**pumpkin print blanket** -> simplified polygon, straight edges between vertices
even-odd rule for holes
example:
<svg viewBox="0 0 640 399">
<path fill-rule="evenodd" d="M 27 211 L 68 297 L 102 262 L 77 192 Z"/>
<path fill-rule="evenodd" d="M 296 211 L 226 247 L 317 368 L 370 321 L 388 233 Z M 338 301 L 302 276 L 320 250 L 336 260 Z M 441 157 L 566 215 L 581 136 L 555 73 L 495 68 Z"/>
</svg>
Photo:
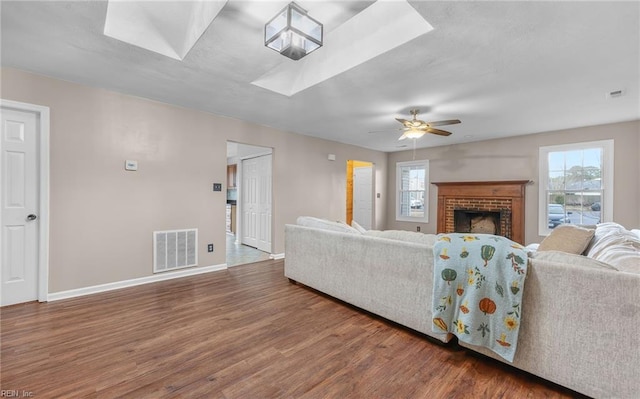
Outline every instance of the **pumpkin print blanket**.
<svg viewBox="0 0 640 399">
<path fill-rule="evenodd" d="M 467 343 L 488 348 L 510 362 L 514 359 L 522 313 L 521 303 L 527 268 L 527 254 L 524 247 L 504 237 L 487 234 L 438 234 L 434 249 L 433 326 L 433 332 L 450 332 L 456 335 L 458 339 Z"/>
</svg>

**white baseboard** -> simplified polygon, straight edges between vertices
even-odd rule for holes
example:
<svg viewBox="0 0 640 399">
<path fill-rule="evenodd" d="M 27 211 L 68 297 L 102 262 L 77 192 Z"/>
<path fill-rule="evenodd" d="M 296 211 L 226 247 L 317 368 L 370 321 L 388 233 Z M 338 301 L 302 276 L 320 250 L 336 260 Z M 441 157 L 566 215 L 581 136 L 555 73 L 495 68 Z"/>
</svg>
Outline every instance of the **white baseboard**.
<svg viewBox="0 0 640 399">
<path fill-rule="evenodd" d="M 270 254 L 270 259 L 274 260 L 278 260 L 286 258 L 285 257 L 285 253 L 281 253 L 277 254 Z"/>
<path fill-rule="evenodd" d="M 47 294 L 47 301 L 54 301 L 115 290 L 145 284 L 185 277 L 227 269 L 226 262 L 225 264 L 191 268 L 173 272 L 169 272 L 157 274 L 150 276 L 127 280 L 75 289 Z"/>
</svg>

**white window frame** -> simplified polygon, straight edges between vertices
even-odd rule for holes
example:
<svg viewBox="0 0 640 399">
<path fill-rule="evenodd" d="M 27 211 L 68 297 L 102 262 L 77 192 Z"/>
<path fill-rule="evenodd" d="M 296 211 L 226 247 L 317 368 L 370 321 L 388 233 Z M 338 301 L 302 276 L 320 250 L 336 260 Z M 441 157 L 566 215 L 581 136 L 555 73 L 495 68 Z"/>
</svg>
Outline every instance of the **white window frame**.
<svg viewBox="0 0 640 399">
<path fill-rule="evenodd" d="M 413 161 L 396 162 L 396 221 L 416 222 L 423 223 L 428 223 L 429 209 L 429 160 L 417 160 Z M 424 217 L 406 216 L 401 215 L 401 169 L 408 166 L 420 166 L 425 170 L 424 183 L 424 202 L 423 207 L 424 213 Z"/>
<path fill-rule="evenodd" d="M 539 208 L 538 213 L 539 231 L 539 235 L 544 236 L 550 234 L 552 230 L 548 226 L 548 201 L 549 155 L 552 152 L 558 152 L 601 148 L 603 152 L 601 177 L 602 191 L 602 201 L 600 218 L 601 222 L 613 221 L 614 173 L 614 140 L 602 140 L 596 141 L 539 147 Z"/>
</svg>

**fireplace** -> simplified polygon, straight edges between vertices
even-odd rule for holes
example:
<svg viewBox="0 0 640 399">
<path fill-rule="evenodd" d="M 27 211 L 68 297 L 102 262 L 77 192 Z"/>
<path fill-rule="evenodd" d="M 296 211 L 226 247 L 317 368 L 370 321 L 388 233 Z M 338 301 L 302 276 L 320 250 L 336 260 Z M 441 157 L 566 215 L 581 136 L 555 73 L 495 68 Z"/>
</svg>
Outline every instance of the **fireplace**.
<svg viewBox="0 0 640 399">
<path fill-rule="evenodd" d="M 438 188 L 438 206 L 437 233 L 449 233 L 456 232 L 481 234 L 481 233 L 501 235 L 520 243 L 524 243 L 524 191 L 528 180 L 516 181 L 460 182 L 448 182 L 434 183 Z"/>
<path fill-rule="evenodd" d="M 511 215 L 507 210 L 481 211 L 466 209 L 454 209 L 454 232 L 463 233 L 476 233 L 502 235 L 503 225 L 506 224 L 501 222 Z"/>
</svg>

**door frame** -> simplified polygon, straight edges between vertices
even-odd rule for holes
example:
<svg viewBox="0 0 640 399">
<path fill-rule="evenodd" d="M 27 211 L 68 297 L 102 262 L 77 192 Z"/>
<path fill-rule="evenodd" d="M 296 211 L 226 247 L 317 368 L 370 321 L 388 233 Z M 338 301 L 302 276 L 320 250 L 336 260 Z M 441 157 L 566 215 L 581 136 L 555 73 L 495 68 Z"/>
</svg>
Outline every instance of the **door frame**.
<svg viewBox="0 0 640 399">
<path fill-rule="evenodd" d="M 347 159 L 346 167 L 346 223 L 350 225 L 353 219 L 353 204 L 354 182 L 354 172 L 356 167 L 372 167 L 372 186 L 371 190 L 372 200 L 372 213 L 371 217 L 372 227 L 373 229 L 377 225 L 376 216 L 376 165 L 374 162 L 351 159 Z"/>
<path fill-rule="evenodd" d="M 49 214 L 50 184 L 50 111 L 49 107 L 3 99 L 0 99 L 0 109 L 10 109 L 23 112 L 34 113 L 37 119 L 36 135 L 38 174 L 38 200 L 39 204 L 38 209 L 39 228 L 38 237 L 38 302 L 46 302 L 48 298 L 49 258 Z M 2 231 L 0 228 L 0 244 L 2 241 Z"/>
</svg>

